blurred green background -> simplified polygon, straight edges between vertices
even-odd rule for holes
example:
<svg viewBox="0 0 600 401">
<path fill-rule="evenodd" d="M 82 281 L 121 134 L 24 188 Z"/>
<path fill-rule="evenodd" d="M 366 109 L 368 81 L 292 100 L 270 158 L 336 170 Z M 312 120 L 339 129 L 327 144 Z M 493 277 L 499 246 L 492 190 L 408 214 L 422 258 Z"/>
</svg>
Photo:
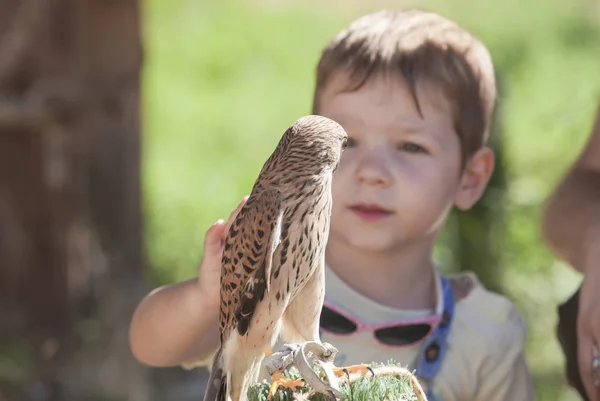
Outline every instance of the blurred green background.
<svg viewBox="0 0 600 401">
<path fill-rule="evenodd" d="M 211 2 L 198 0 L 144 1 L 145 62 L 143 92 L 143 175 L 146 245 L 153 286 L 195 276 L 201 256 L 204 231 L 219 218 L 225 218 L 250 188 L 266 157 L 271 153 L 284 129 L 299 116 L 310 113 L 316 64 L 322 47 L 335 33 L 362 14 L 384 8 L 419 7 L 439 12 L 469 29 L 490 48 L 500 81 L 498 148 L 503 156 L 504 186 L 499 186 L 501 202 L 488 209 L 495 224 L 482 230 L 497 230 L 498 235 L 492 238 L 494 262 L 490 264 L 492 284 L 516 302 L 529 326 L 527 357 L 535 378 L 537 397 L 542 400 L 578 400 L 563 378 L 563 358 L 555 338 L 556 306 L 576 290 L 580 277 L 552 257 L 539 238 L 539 218 L 543 201 L 586 141 L 600 94 L 600 2 L 552 0 L 508 1 L 473 0 L 419 1 L 342 1 L 228 0 Z M 457 269 L 456 231 L 451 223 L 437 252 L 443 268 Z"/>
</svg>

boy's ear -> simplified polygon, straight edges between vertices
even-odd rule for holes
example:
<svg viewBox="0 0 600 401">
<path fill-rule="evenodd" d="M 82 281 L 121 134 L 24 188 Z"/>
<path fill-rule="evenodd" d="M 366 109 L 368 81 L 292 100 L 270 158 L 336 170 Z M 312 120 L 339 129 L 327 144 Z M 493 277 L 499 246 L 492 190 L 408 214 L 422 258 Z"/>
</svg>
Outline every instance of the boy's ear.
<svg viewBox="0 0 600 401">
<path fill-rule="evenodd" d="M 477 202 L 483 193 L 491 177 L 495 163 L 495 156 L 492 150 L 487 147 L 483 147 L 468 160 L 464 168 L 460 181 L 458 190 L 455 197 L 455 206 L 462 210 L 468 210 Z"/>
</svg>

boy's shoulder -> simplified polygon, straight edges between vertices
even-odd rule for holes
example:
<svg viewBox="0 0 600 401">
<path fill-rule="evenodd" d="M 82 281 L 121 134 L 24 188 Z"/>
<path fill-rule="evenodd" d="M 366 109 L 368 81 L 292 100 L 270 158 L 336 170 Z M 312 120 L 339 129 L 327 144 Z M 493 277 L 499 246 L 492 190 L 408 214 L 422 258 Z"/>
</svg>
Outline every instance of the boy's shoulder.
<svg viewBox="0 0 600 401">
<path fill-rule="evenodd" d="M 472 345 L 478 344 L 488 347 L 490 342 L 494 342 L 501 347 L 522 349 L 525 345 L 526 335 L 526 324 L 520 312 L 512 301 L 504 295 L 488 290 L 481 282 L 475 273 L 468 271 L 446 275 L 453 287 L 456 301 L 455 317 L 453 323 L 454 331 L 470 339 Z"/>
<path fill-rule="evenodd" d="M 526 336 L 526 328 L 524 320 L 514 303 L 508 297 L 486 289 L 473 272 L 462 272 L 457 274 L 447 275 L 455 290 L 456 306 L 448 340 L 449 346 L 448 353 L 437 384 L 440 392 L 444 394 L 456 394 L 452 399 L 534 400 L 531 376 L 524 355 Z"/>
</svg>

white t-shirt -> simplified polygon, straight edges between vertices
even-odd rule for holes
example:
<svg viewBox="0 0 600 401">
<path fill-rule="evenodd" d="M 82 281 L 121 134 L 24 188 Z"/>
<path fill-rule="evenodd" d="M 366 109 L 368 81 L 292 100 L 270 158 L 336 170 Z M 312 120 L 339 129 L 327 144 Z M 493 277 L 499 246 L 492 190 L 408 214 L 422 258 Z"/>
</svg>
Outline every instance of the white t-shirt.
<svg viewBox="0 0 600 401">
<path fill-rule="evenodd" d="M 472 272 L 448 276 L 465 294 L 457 298 L 454 317 L 448 339 L 448 349 L 442 365 L 433 383 L 433 391 L 437 401 L 528 401 L 534 399 L 532 380 L 523 355 L 526 336 L 525 324 L 518 310 L 507 298 L 486 290 Z M 346 336 L 338 336 L 323 332 L 320 340 L 333 344 L 338 350 L 335 366 L 342 366 L 374 362 L 384 363 L 391 359 L 412 370 L 419 351 L 419 344 L 409 347 L 395 348 L 379 343 L 368 331 Z M 330 269 L 326 269 L 326 299 L 367 323 L 376 324 L 407 318 L 419 317 L 431 314 L 432 310 L 404 310 L 381 305 L 359 294 L 344 282 Z"/>
</svg>

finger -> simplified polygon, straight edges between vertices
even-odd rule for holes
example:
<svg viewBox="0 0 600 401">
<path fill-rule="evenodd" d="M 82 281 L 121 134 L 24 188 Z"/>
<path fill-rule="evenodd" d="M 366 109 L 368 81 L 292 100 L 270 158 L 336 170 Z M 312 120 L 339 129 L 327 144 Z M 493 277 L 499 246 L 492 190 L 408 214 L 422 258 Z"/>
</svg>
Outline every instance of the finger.
<svg viewBox="0 0 600 401">
<path fill-rule="evenodd" d="M 207 231 L 204 240 L 204 255 L 213 255 L 218 252 L 219 252 L 222 245 L 221 240 L 225 222 L 221 219 L 218 219 Z"/>
<path fill-rule="evenodd" d="M 229 223 L 231 223 L 235 218 L 248 199 L 249 195 L 245 195 L 247 196 L 244 196 L 235 209 L 231 212 L 227 221 Z"/>
<path fill-rule="evenodd" d="M 593 335 L 592 336 L 593 350 L 592 373 L 592 385 L 593 387 L 591 400 L 600 401 L 600 366 L 598 366 L 598 358 L 600 358 L 600 325 L 596 324 L 598 319 L 594 319 L 595 323 L 592 328 Z"/>
<path fill-rule="evenodd" d="M 227 234 L 237 215 L 241 209 L 245 204 L 249 196 L 247 195 L 242 198 L 242 199 L 235 209 L 232 211 L 225 225 L 224 230 L 222 234 L 222 241 L 224 241 Z"/>
<path fill-rule="evenodd" d="M 590 401 L 600 401 L 598 397 L 598 390 L 594 385 L 594 373 L 592 370 L 593 348 L 593 342 L 591 337 L 589 331 L 585 330 L 580 327 L 578 331 L 578 364 L 581 378 Z"/>
</svg>

